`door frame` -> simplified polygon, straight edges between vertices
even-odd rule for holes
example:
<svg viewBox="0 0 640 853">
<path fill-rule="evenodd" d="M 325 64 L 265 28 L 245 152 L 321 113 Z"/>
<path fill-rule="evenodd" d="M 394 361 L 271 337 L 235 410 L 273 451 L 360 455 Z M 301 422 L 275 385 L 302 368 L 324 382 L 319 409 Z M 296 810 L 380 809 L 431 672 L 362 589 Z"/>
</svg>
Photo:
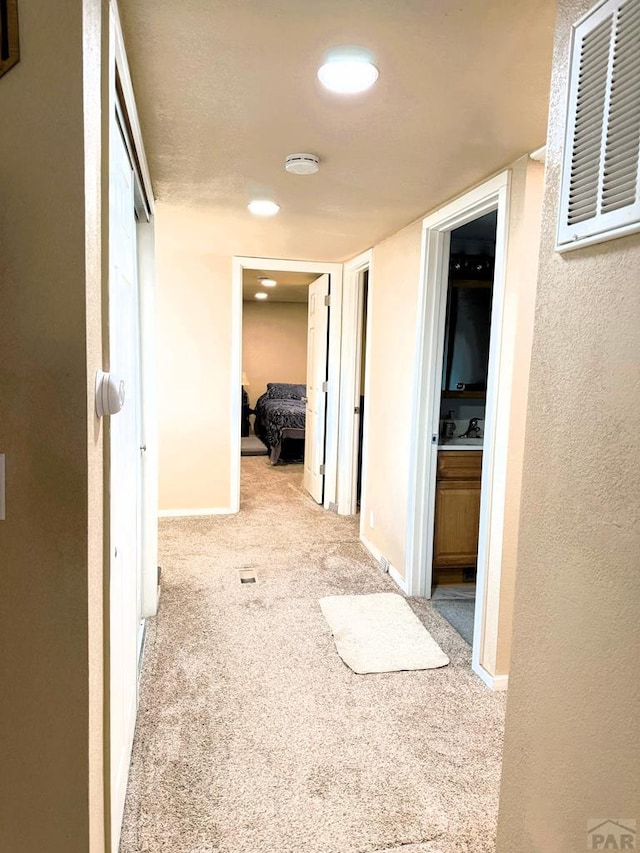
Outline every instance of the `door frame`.
<svg viewBox="0 0 640 853">
<path fill-rule="evenodd" d="M 486 629 L 487 603 L 487 580 L 491 572 L 492 584 L 500 581 L 506 486 L 506 453 L 509 425 L 498 420 L 498 410 L 511 395 L 511 388 L 501 381 L 501 361 L 511 355 L 502 351 L 511 172 L 507 170 L 436 211 L 423 220 L 421 271 L 419 287 L 415 388 L 410 457 L 410 475 L 405 568 L 406 590 L 409 595 L 431 598 L 436 470 L 449 253 L 450 231 L 497 209 L 496 250 L 483 453 L 475 617 L 472 662 L 472 669 L 493 689 L 506 688 L 507 678 L 495 678 L 483 667 L 481 661 Z M 503 446 L 504 453 L 498 453 L 498 446 Z"/>
<path fill-rule="evenodd" d="M 368 249 L 344 264 L 341 367 L 338 471 L 338 488 L 337 495 L 338 513 L 342 515 L 354 515 L 357 511 L 357 494 L 359 418 L 363 418 L 362 477 L 362 490 L 365 491 L 368 415 L 369 349 L 371 336 L 368 332 L 371 320 L 373 265 L 373 249 Z M 360 369 L 362 350 L 362 332 L 364 307 L 363 294 L 363 273 L 368 270 L 369 276 L 367 307 L 367 325 L 364 384 L 365 388 L 365 408 L 358 416 L 354 410 L 359 404 Z"/>
<path fill-rule="evenodd" d="M 231 451 L 230 466 L 231 500 L 230 512 L 237 513 L 240 508 L 241 436 L 241 396 L 240 392 L 242 377 L 243 288 L 242 283 L 244 270 L 275 272 L 329 273 L 330 277 L 330 299 L 327 408 L 324 498 L 324 509 L 337 509 L 339 403 L 343 281 L 343 264 L 334 263 L 271 258 L 258 258 L 235 255 L 232 259 L 232 302 L 230 402 L 230 445 Z"/>
</svg>

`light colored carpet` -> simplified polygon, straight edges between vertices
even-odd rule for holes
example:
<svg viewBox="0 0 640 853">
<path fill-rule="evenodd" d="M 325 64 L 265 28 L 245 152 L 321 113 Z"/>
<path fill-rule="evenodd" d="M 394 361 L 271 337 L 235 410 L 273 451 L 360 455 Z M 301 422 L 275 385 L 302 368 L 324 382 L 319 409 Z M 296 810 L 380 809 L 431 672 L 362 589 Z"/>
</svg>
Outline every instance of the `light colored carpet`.
<svg viewBox="0 0 640 853">
<path fill-rule="evenodd" d="M 238 516 L 162 520 L 160 546 L 163 586 L 159 616 L 149 624 L 138 721 L 120 853 L 392 853 L 491 853 L 494 849 L 505 696 L 491 693 L 470 670 L 470 648 L 426 600 L 408 599 L 412 608 L 450 660 L 450 666 L 435 670 L 357 676 L 341 662 L 317 601 L 323 596 L 398 591 L 357 541 L 357 521 L 320 510 L 301 490 L 302 466 L 271 466 L 266 458 L 243 458 L 242 511 Z M 257 583 L 240 584 L 242 569 L 254 570 Z"/>
<path fill-rule="evenodd" d="M 394 593 L 375 593 L 370 595 L 342 596 L 329 596 L 320 599 L 319 604 L 333 635 L 338 654 L 355 673 L 366 674 L 439 668 L 448 664 L 449 660 L 436 643 L 401 595 Z"/>
</svg>

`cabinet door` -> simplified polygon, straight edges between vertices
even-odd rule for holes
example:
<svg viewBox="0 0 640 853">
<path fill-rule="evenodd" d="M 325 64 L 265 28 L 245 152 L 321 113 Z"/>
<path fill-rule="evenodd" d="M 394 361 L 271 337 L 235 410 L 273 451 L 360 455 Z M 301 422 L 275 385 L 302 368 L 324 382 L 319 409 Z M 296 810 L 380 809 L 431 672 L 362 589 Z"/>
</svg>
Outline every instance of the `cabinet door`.
<svg viewBox="0 0 640 853">
<path fill-rule="evenodd" d="M 437 482 L 436 494 L 434 549 L 434 567 L 462 567 L 475 566 L 477 559 L 480 504 L 480 481 L 451 480 Z"/>
</svg>

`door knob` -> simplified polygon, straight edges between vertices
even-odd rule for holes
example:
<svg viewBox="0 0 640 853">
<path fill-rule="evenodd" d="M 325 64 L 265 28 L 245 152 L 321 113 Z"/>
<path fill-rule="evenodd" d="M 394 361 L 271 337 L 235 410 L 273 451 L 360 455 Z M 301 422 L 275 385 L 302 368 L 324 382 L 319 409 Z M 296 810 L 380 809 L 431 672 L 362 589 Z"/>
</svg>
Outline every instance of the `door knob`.
<svg viewBox="0 0 640 853">
<path fill-rule="evenodd" d="M 96 400 L 95 404 L 97 416 L 101 418 L 107 415 L 113 415 L 118 413 L 122 409 L 125 399 L 125 388 L 124 381 L 116 377 L 112 374 L 99 370 L 96 374 Z"/>
</svg>

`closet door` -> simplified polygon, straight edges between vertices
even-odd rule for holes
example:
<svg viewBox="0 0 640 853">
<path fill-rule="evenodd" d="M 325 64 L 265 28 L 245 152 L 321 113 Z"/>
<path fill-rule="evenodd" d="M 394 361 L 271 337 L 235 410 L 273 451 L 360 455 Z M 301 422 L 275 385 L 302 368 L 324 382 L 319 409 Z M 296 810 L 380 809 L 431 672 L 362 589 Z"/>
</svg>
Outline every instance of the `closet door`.
<svg viewBox="0 0 640 853">
<path fill-rule="evenodd" d="M 111 129 L 109 328 L 110 372 L 125 383 L 125 401 L 121 411 L 109 418 L 110 476 L 110 634 L 109 638 L 112 852 L 118 851 L 137 708 L 138 638 L 141 615 L 141 470 L 140 427 L 140 324 L 138 295 L 136 229 L 133 171 L 118 122 L 114 115 Z"/>
</svg>

